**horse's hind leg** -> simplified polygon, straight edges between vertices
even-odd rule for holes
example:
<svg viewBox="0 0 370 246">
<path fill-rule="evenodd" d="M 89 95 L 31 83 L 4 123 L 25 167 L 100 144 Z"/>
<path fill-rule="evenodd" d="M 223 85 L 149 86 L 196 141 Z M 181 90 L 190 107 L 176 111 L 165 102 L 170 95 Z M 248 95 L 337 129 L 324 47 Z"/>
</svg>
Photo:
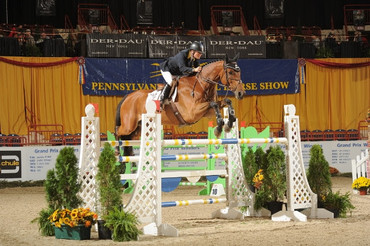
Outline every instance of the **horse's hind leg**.
<svg viewBox="0 0 370 246">
<path fill-rule="evenodd" d="M 225 126 L 224 128 L 225 132 L 230 132 L 231 128 L 233 127 L 233 123 L 236 121 L 235 112 L 234 108 L 232 107 L 232 103 L 230 99 L 226 98 L 225 97 L 224 101 L 228 107 L 228 114 L 229 114 L 228 118 L 228 122 Z"/>
<path fill-rule="evenodd" d="M 214 131 L 215 136 L 218 138 L 220 137 L 224 123 L 222 116 L 220 112 L 219 106 L 218 103 L 214 102 L 211 102 L 210 105 L 215 111 L 216 115 L 216 118 L 217 126 Z"/>
</svg>

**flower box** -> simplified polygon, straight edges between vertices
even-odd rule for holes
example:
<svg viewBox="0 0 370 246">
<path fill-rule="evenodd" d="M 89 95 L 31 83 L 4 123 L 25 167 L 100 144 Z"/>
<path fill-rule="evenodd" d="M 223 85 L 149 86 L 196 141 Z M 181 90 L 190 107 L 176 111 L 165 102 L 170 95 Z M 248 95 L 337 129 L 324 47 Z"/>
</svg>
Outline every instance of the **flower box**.
<svg viewBox="0 0 370 246">
<path fill-rule="evenodd" d="M 86 227 L 83 225 L 79 225 L 72 227 L 65 225 L 61 225 L 61 227 L 58 227 L 54 226 L 55 236 L 56 239 L 60 239 L 79 240 L 86 240 L 90 239 L 91 235 L 91 225 L 90 227 Z"/>
</svg>

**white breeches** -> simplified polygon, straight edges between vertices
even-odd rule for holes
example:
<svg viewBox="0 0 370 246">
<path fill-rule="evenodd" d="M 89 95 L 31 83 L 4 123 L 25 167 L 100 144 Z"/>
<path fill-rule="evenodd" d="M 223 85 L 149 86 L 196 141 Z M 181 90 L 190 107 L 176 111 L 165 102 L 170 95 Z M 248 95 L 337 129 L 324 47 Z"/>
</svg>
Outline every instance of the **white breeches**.
<svg viewBox="0 0 370 246">
<path fill-rule="evenodd" d="M 168 85 L 172 86 L 172 83 L 173 79 L 177 76 L 173 76 L 170 72 L 166 71 L 162 71 L 161 69 L 161 73 L 163 77 Z"/>
</svg>

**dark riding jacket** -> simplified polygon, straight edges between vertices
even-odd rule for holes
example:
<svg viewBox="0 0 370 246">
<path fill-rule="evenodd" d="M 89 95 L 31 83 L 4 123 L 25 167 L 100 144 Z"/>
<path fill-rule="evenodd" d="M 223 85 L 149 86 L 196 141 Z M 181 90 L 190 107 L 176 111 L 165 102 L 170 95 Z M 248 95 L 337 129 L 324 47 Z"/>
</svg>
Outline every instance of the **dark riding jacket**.
<svg viewBox="0 0 370 246">
<path fill-rule="evenodd" d="M 162 71 L 167 71 L 176 76 L 188 76 L 193 74 L 195 73 L 191 70 L 199 66 L 198 60 L 194 58 L 191 57 L 189 48 L 181 51 L 179 53 L 174 56 L 169 58 L 160 64 L 160 67 Z"/>
</svg>

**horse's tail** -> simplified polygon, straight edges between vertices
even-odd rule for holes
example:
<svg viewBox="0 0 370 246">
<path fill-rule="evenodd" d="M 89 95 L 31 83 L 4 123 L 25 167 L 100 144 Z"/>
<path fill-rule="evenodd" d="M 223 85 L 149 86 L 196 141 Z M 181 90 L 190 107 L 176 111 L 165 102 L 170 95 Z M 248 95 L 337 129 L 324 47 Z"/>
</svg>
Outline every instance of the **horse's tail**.
<svg viewBox="0 0 370 246">
<path fill-rule="evenodd" d="M 120 126 L 121 125 L 120 116 L 120 111 L 122 104 L 126 98 L 127 96 L 127 95 L 123 97 L 117 106 L 116 110 L 116 114 L 115 123 L 116 127 Z"/>
<path fill-rule="evenodd" d="M 123 97 L 117 106 L 116 110 L 115 125 L 115 135 L 117 140 L 131 140 L 132 138 L 132 134 L 131 134 L 127 136 L 118 136 L 117 131 L 119 126 L 121 126 L 121 119 L 120 110 L 123 103 L 127 97 L 129 95 L 127 95 Z M 124 150 L 124 155 L 127 156 L 133 155 L 133 150 L 132 146 L 127 146 L 123 148 Z"/>
</svg>

